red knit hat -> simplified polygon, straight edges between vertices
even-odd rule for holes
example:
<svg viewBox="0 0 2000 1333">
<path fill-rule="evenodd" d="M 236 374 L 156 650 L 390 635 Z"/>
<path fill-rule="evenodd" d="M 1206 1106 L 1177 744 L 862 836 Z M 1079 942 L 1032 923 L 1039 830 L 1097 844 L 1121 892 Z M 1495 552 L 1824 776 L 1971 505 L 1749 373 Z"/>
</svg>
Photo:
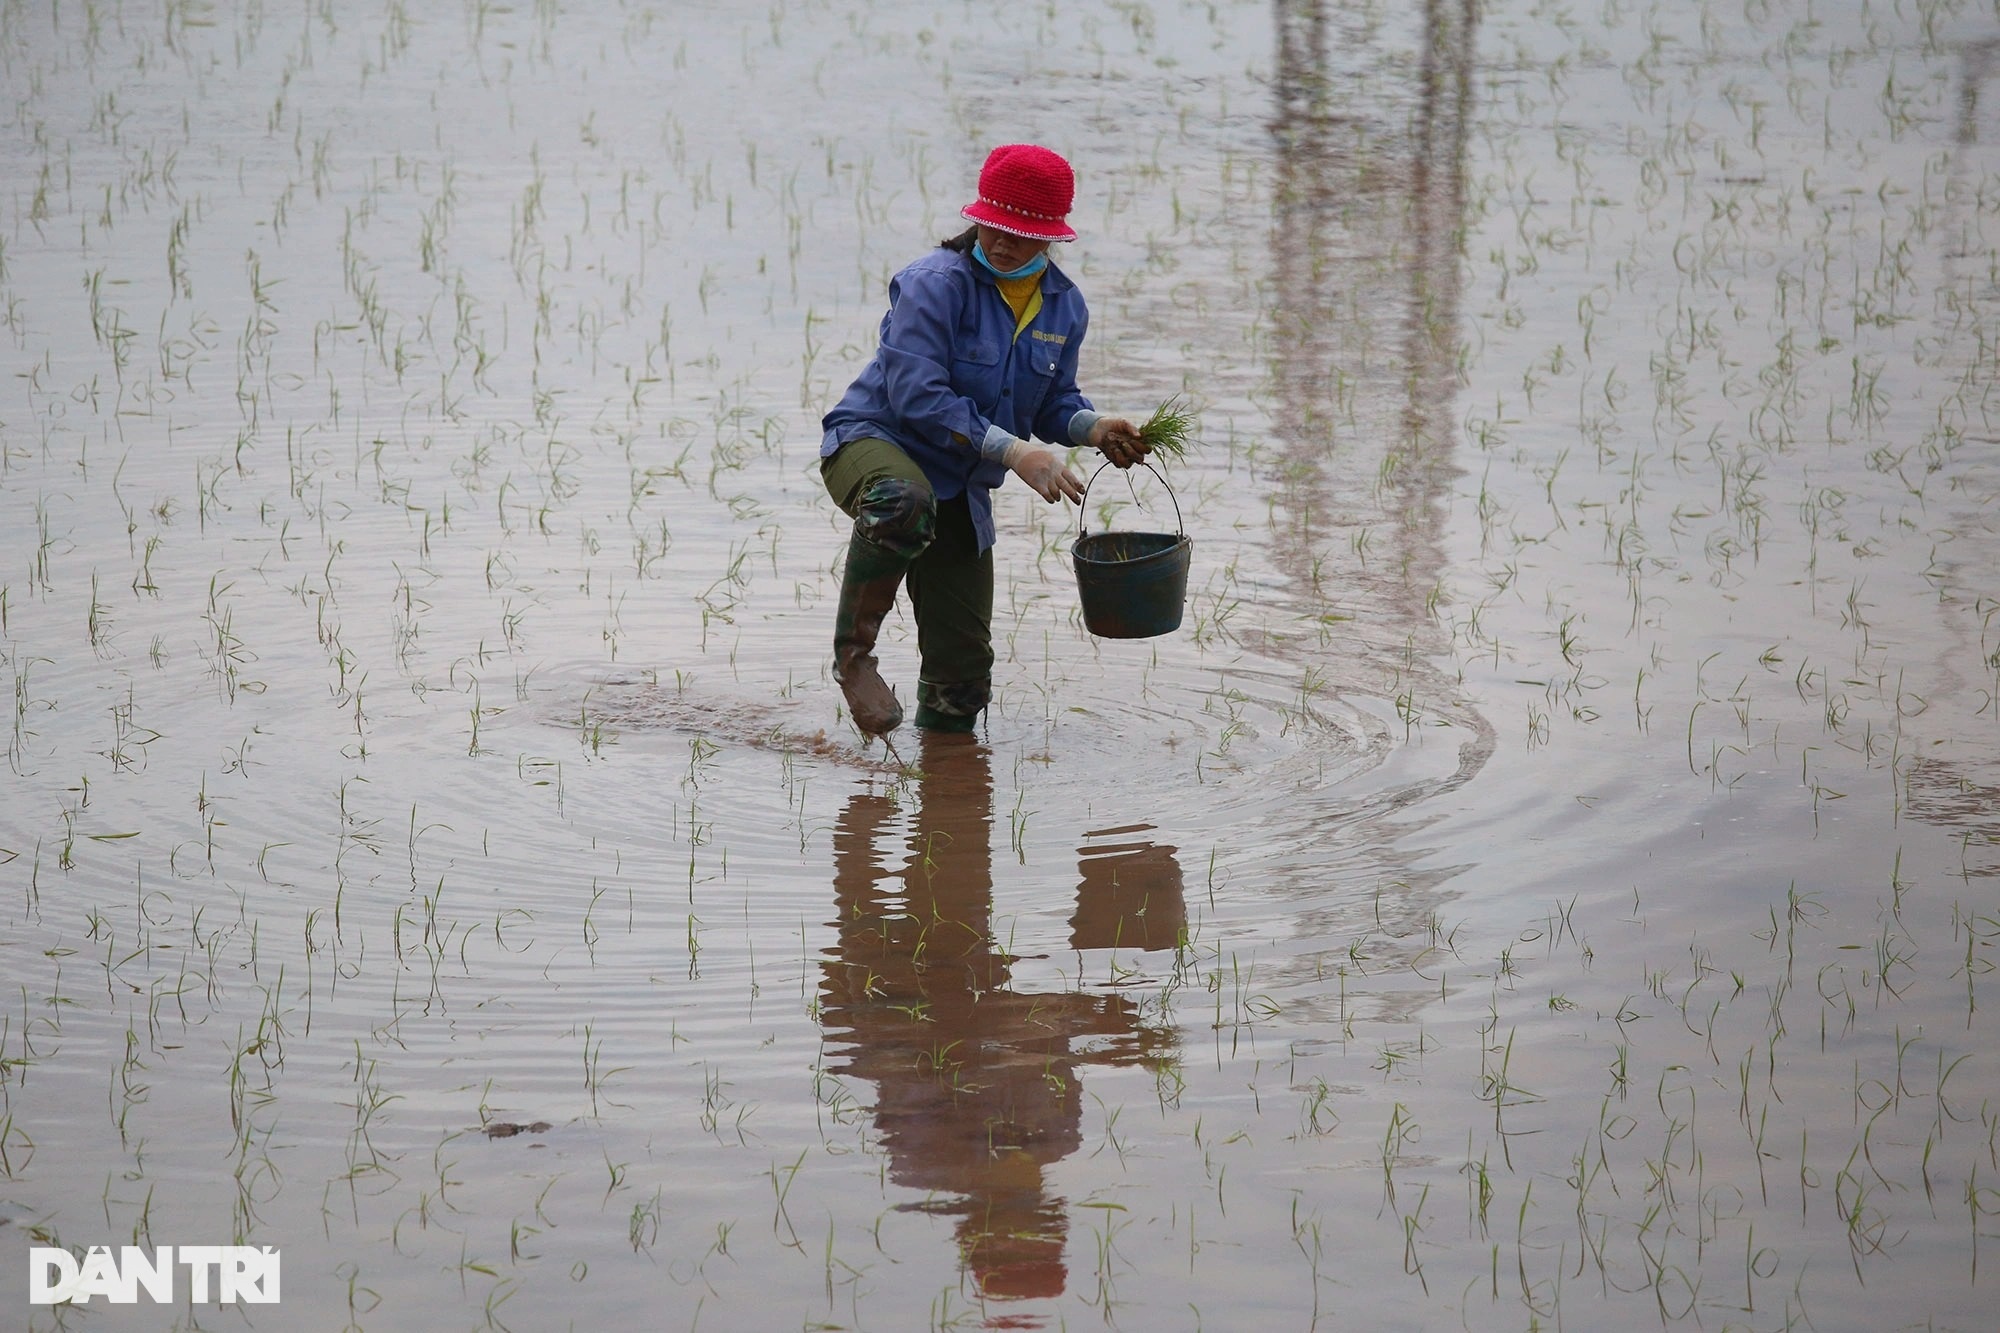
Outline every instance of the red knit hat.
<svg viewBox="0 0 2000 1333">
<path fill-rule="evenodd" d="M 1068 162 L 1057 153 L 1037 145 L 1013 144 L 994 148 L 988 156 L 979 176 L 977 201 L 961 209 L 963 217 L 1005 232 L 1035 240 L 1072 241 L 1077 233 L 1063 221 L 1074 203 L 1074 174 Z"/>
</svg>

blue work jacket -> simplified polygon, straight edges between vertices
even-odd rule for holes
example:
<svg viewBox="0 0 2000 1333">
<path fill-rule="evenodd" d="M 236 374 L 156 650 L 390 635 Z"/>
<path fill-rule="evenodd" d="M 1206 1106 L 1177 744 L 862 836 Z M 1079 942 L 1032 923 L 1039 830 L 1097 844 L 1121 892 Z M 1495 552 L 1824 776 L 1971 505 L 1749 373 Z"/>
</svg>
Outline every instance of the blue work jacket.
<svg viewBox="0 0 2000 1333">
<path fill-rule="evenodd" d="M 1078 412 L 1097 417 L 1075 383 L 1078 357 L 1089 317 L 1081 292 L 1052 262 L 1042 273 L 1040 311 L 1016 336 L 1016 317 L 991 275 L 970 255 L 939 247 L 913 262 L 892 279 L 876 355 L 823 420 L 822 458 L 860 437 L 884 438 L 898 445 L 918 464 L 940 501 L 965 493 L 981 552 L 995 541 L 990 492 L 1005 480 L 1007 468 L 982 447 L 997 428 L 1009 435 L 1068 446 Z"/>
</svg>

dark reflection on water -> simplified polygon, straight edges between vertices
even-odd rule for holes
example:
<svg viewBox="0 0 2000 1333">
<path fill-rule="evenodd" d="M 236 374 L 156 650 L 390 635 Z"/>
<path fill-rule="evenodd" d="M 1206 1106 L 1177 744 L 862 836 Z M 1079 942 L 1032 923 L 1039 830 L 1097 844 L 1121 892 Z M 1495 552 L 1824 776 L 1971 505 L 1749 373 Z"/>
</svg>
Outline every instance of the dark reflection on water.
<svg viewBox="0 0 2000 1333">
<path fill-rule="evenodd" d="M 1011 958 L 993 937 L 991 752 L 969 738 L 923 738 L 913 811 L 906 813 L 893 796 L 869 792 L 850 797 L 833 831 L 836 942 L 824 962 L 820 996 L 831 1072 L 866 1079 L 875 1086 L 874 1119 L 893 1182 L 937 1196 L 912 1208 L 953 1218 L 962 1261 L 980 1296 L 997 1300 L 1056 1297 L 1066 1286 L 1067 1202 L 1050 1187 L 1047 1169 L 1081 1144 L 1083 1067 L 1163 1065 L 1177 1058 L 1173 1032 L 1144 1022 L 1137 1004 L 1121 995 L 1011 990 Z M 1079 947 L 1169 948 L 1184 924 L 1180 873 L 1171 848 L 1127 843 L 1085 849 L 1072 937 Z"/>
<path fill-rule="evenodd" d="M 1410 295 L 1404 313 L 1408 398 L 1404 415 L 1407 440 L 1428 461 L 1432 454 L 1448 454 L 1457 424 L 1451 409 L 1459 383 L 1457 363 L 1463 267 L 1461 263 L 1466 196 L 1465 148 L 1471 119 L 1475 0 L 1427 0 L 1425 39 L 1421 48 L 1419 107 L 1409 193 L 1413 252 L 1409 263 Z M 1419 471 L 1419 512 L 1434 520 L 1441 479 L 1428 468 Z"/>
<path fill-rule="evenodd" d="M 1909 762 L 1905 776 L 1909 815 L 1957 832 L 1961 869 L 1966 878 L 2000 876 L 2000 801 L 2000 787 L 1976 780 L 1974 761 L 1953 761 L 1920 757 Z"/>
<path fill-rule="evenodd" d="M 1395 575 L 1369 579 L 1368 593 L 1389 602 L 1406 628 L 1430 625 L 1423 599 L 1444 564 L 1437 542 L 1454 469 L 1467 136 L 1471 118 L 1477 12 L 1471 0 L 1427 0 L 1414 91 L 1369 78 L 1351 91 L 1354 72 L 1337 68 L 1336 9 L 1325 0 L 1277 0 L 1278 53 L 1271 129 L 1276 159 L 1272 238 L 1274 424 L 1284 457 L 1284 501 L 1296 540 L 1274 543 L 1276 556 L 1298 582 L 1318 588 L 1309 563 L 1334 529 L 1355 529 L 1383 521 L 1379 559 L 1366 560 L 1367 541 L 1352 549 L 1363 566 Z M 1411 100 L 1406 124 L 1366 94 L 1377 89 Z"/>
<path fill-rule="evenodd" d="M 1270 361 L 1273 519 L 1270 557 L 1319 633 L 1297 633 L 1264 646 L 1332 687 L 1395 701 L 1405 744 L 1457 746 L 1456 765 L 1375 800 L 1364 800 L 1352 832 L 1323 828 L 1317 836 L 1359 840 L 1359 881 L 1383 885 L 1399 931 L 1407 931 L 1432 911 L 1455 867 L 1426 863 L 1410 840 L 1424 821 L 1421 805 L 1470 781 L 1493 753 L 1494 731 L 1439 663 L 1451 661 L 1452 645 L 1439 609 L 1447 568 L 1448 505 L 1457 480 L 1467 142 L 1472 117 L 1477 13 L 1473 0 L 1428 0 L 1419 13 L 1368 16 L 1326 0 L 1275 0 L 1276 56 L 1270 131 L 1274 153 L 1270 285 L 1273 295 Z M 1339 906 L 1308 912 L 1301 929 L 1325 934 L 1342 928 Z M 1413 39 L 1416 59 L 1407 61 L 1393 50 Z"/>
<path fill-rule="evenodd" d="M 2000 61 L 2000 37 L 1989 37 L 1966 43 L 1961 52 L 1961 75 L 1958 93 L 1959 113 L 1955 125 L 1954 142 L 1960 149 L 1978 143 L 1979 98 L 1983 85 Z"/>
<path fill-rule="evenodd" d="M 1087 832 L 1086 838 L 1125 840 L 1081 847 L 1076 911 L 1070 920 L 1073 949 L 1121 949 L 1145 951 L 1173 949 L 1186 942 L 1188 920 L 1184 896 L 1184 880 L 1176 848 L 1133 839 L 1153 828 L 1144 824 Z"/>
</svg>

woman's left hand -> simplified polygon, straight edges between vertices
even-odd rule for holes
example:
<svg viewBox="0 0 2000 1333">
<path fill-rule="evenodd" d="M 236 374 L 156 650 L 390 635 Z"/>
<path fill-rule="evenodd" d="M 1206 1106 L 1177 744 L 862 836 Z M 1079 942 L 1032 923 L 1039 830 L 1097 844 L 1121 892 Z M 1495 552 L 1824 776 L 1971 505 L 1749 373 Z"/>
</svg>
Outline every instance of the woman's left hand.
<svg viewBox="0 0 2000 1333">
<path fill-rule="evenodd" d="M 1050 449 L 1028 445 L 1019 451 L 1014 460 L 1008 464 L 1009 468 L 1046 501 L 1054 503 L 1061 499 L 1081 501 L 1085 488 L 1080 478 Z"/>
<path fill-rule="evenodd" d="M 1092 426 L 1088 443 L 1102 452 L 1108 461 L 1121 470 L 1143 461 L 1150 451 L 1143 441 L 1137 428 L 1127 420 L 1115 418 L 1102 418 Z"/>
</svg>

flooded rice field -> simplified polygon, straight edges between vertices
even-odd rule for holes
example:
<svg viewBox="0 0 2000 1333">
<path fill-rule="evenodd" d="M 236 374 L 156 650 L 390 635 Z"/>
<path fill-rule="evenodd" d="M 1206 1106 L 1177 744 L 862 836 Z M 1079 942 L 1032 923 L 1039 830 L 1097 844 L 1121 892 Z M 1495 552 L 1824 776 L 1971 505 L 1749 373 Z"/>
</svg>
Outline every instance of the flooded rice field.
<svg viewBox="0 0 2000 1333">
<path fill-rule="evenodd" d="M 985 1328 L 1982 1328 L 2000 1282 L 2000 450 L 2000 11 L 1950 0 L 1022 4 L 238 4 L 0 3 L 0 659 L 8 701 L 0 821 L 0 1323 L 8 1327 Z M 1202 443 L 1165 473 L 1195 551 L 1184 625 L 1170 637 L 1114 642 L 1085 632 L 1069 558 L 1078 512 L 999 493 L 996 702 L 974 742 L 860 743 L 828 671 L 845 520 L 817 481 L 818 419 L 871 352 L 890 274 L 949 232 L 993 143 L 1046 142 L 1078 164 L 1077 243 L 1055 254 L 1093 304 L 1081 384 L 1101 409 L 1138 416 L 1177 391 L 1202 405 Z M 283 1261 L 280 1304 L 32 1304 L 31 1247 L 272 1245 Z M 1106 473 L 1089 497 L 1091 528 L 1172 529 L 1163 487 Z M 883 660 L 910 699 L 915 628 L 898 612 Z"/>
</svg>

